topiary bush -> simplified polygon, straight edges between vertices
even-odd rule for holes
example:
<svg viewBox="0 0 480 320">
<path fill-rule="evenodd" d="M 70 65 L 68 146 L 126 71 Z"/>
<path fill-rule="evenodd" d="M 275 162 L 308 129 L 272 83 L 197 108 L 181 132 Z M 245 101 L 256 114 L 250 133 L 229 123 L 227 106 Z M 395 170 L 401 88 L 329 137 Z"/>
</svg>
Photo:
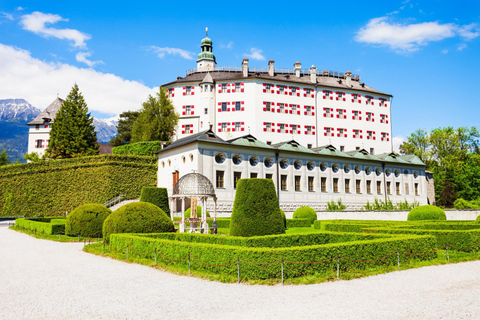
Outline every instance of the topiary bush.
<svg viewBox="0 0 480 320">
<path fill-rule="evenodd" d="M 65 233 L 70 236 L 100 237 L 102 236 L 102 229 L 104 221 L 112 212 L 111 210 L 100 204 L 91 203 L 82 205 L 73 210 L 67 217 L 65 227 Z"/>
<path fill-rule="evenodd" d="M 285 233 L 285 225 L 280 210 L 273 181 L 270 179 L 241 179 L 238 181 L 230 224 L 230 235 L 247 237 L 276 234 L 281 234 Z"/>
<path fill-rule="evenodd" d="M 479 223 L 480 223 L 480 214 L 478 217 L 477 215 L 476 222 Z"/>
<path fill-rule="evenodd" d="M 446 220 L 446 215 L 444 211 L 440 208 L 432 205 L 424 205 L 415 208 L 409 212 L 407 219 L 407 221 L 430 220 Z"/>
<path fill-rule="evenodd" d="M 280 213 L 281 213 L 284 224 L 285 229 L 287 229 L 287 221 L 286 216 L 283 210 L 281 209 L 280 208 Z"/>
<path fill-rule="evenodd" d="M 108 243 L 111 234 L 118 233 L 153 233 L 174 232 L 174 227 L 173 223 L 163 210 L 152 204 L 147 202 L 138 202 L 125 205 L 116 210 L 105 219 L 103 226 L 103 234 L 104 238 Z"/>
<path fill-rule="evenodd" d="M 170 211 L 169 206 L 168 193 L 166 188 L 148 187 L 143 187 L 141 193 L 140 202 L 147 202 L 151 203 L 155 205 L 161 209 L 170 217 Z"/>
<path fill-rule="evenodd" d="M 185 212 L 185 218 L 190 218 L 191 214 L 191 208 L 188 208 Z M 197 217 L 201 217 L 202 208 L 201 206 L 197 206 Z M 207 217 L 210 217 L 209 211 L 207 209 L 206 213 Z"/>
<path fill-rule="evenodd" d="M 317 221 L 317 215 L 314 209 L 311 208 L 307 206 L 303 206 L 296 209 L 293 215 L 293 219 L 310 219 L 311 223 L 312 225 L 316 219 Z"/>
</svg>

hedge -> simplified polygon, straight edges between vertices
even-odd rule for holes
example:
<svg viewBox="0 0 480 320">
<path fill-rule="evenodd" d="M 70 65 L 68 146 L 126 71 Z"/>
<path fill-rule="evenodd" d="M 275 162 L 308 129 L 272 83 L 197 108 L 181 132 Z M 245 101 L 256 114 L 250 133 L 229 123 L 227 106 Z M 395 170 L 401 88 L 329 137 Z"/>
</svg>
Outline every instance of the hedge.
<svg viewBox="0 0 480 320">
<path fill-rule="evenodd" d="M 115 147 L 111 150 L 113 154 L 124 155 L 151 156 L 154 156 L 156 152 L 162 149 L 160 141 L 152 141 L 148 142 L 142 142 L 134 143 Z"/>
<path fill-rule="evenodd" d="M 100 204 L 86 204 L 78 207 L 69 214 L 66 220 L 65 233 L 70 236 L 102 237 L 102 229 L 104 221 L 112 212 L 110 209 Z"/>
<path fill-rule="evenodd" d="M 117 155 L 94 156 L 60 160 L 52 160 L 33 163 L 0 166 L 0 216 L 63 216 L 80 205 L 87 203 L 103 203 L 121 194 L 125 195 L 126 200 L 138 197 L 143 186 L 155 186 L 157 182 L 157 162 L 155 158 Z"/>
<path fill-rule="evenodd" d="M 293 215 L 293 219 L 304 219 L 306 218 L 311 220 L 311 224 L 313 224 L 316 219 L 317 221 L 317 215 L 314 209 L 311 208 L 307 206 L 303 206 L 296 209 Z"/>
<path fill-rule="evenodd" d="M 217 228 L 229 228 L 230 226 L 230 218 L 217 218 L 216 220 L 217 224 Z M 212 218 L 207 220 L 208 226 L 212 228 L 214 219 Z M 182 219 L 179 217 L 174 217 L 174 222 L 179 221 Z M 190 223 L 186 222 L 187 227 L 190 225 L 188 224 Z"/>
<path fill-rule="evenodd" d="M 408 221 L 431 220 L 446 220 L 446 215 L 444 211 L 440 208 L 436 206 L 430 205 L 424 205 L 415 208 L 410 211 L 407 218 Z"/>
<path fill-rule="evenodd" d="M 246 237 L 273 234 L 281 234 L 285 233 L 285 228 L 283 219 L 281 215 L 277 197 L 273 180 L 269 179 L 254 179 L 242 179 L 238 180 L 231 218 L 230 229 L 230 235 L 235 236 L 242 236 Z"/>
<path fill-rule="evenodd" d="M 305 227 L 311 227 L 311 219 L 307 218 L 303 219 L 304 218 L 298 218 L 294 219 L 286 219 L 286 224 L 288 228 Z"/>
<path fill-rule="evenodd" d="M 170 217 L 170 210 L 169 206 L 168 193 L 166 188 L 150 187 L 143 187 L 141 191 L 140 202 L 147 202 L 151 203 L 155 205 L 161 209 Z"/>
<path fill-rule="evenodd" d="M 131 256 L 137 256 L 135 252 L 146 253 L 150 252 L 146 257 L 153 260 L 155 256 L 155 252 L 160 253 L 157 257 L 157 264 L 162 265 L 172 265 L 187 269 L 190 260 L 192 270 L 198 270 L 237 277 L 237 258 L 240 262 L 240 271 L 242 280 L 281 278 L 281 267 L 280 260 L 284 260 L 284 274 L 286 278 L 291 278 L 323 272 L 335 272 L 337 264 L 336 257 L 340 255 L 352 260 L 372 260 L 391 255 L 383 260 L 369 262 L 359 262 L 340 258 L 340 270 L 345 271 L 353 268 L 362 269 L 384 265 L 395 265 L 397 261 L 396 250 L 412 253 L 428 253 L 418 256 L 400 254 L 401 261 L 416 259 L 426 260 L 436 258 L 437 253 L 429 253 L 435 247 L 435 239 L 430 236 L 402 235 L 386 238 L 382 237 L 348 242 L 301 246 L 275 248 L 263 247 L 246 247 L 163 239 L 160 235 L 156 237 L 136 234 L 112 234 L 110 238 L 111 247 L 118 250 L 129 246 Z M 198 235 L 197 238 L 218 238 L 211 241 L 222 241 L 223 236 L 209 235 Z M 322 263 L 307 264 L 308 262 L 330 260 Z M 273 263 L 265 265 L 255 265 L 251 263 Z M 171 234 L 167 238 L 172 238 L 177 235 Z M 178 261 L 167 260 L 163 257 L 170 259 L 178 259 Z M 246 241 L 256 238 L 252 237 Z"/>
<path fill-rule="evenodd" d="M 15 220 L 15 227 L 26 229 L 37 232 L 43 234 L 48 235 L 65 234 L 65 219 L 58 218 L 54 219 L 50 218 L 19 218 Z"/>
<path fill-rule="evenodd" d="M 202 208 L 201 206 L 197 206 L 197 217 L 200 218 L 202 214 Z M 190 218 L 191 214 L 191 207 L 189 208 L 185 211 L 185 218 Z M 207 217 L 210 217 L 210 214 L 208 210 L 206 212 Z"/>
</svg>

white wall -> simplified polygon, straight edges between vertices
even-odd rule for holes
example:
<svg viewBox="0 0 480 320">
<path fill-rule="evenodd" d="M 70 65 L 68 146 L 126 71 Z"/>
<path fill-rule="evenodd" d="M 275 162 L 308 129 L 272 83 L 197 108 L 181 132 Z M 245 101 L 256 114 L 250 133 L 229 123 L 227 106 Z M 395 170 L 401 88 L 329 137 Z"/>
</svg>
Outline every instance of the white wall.
<svg viewBox="0 0 480 320">
<path fill-rule="evenodd" d="M 31 126 L 29 126 L 28 145 L 27 153 L 30 153 L 34 152 L 38 153 L 40 157 L 43 156 L 48 145 L 48 141 L 50 137 L 49 133 L 51 129 L 50 127 L 46 128 L 45 129 L 44 125 L 40 125 L 38 130 L 37 130 L 35 125 Z M 43 144 L 44 148 L 38 148 L 37 149 L 35 140 L 41 140 L 45 140 Z"/>
</svg>

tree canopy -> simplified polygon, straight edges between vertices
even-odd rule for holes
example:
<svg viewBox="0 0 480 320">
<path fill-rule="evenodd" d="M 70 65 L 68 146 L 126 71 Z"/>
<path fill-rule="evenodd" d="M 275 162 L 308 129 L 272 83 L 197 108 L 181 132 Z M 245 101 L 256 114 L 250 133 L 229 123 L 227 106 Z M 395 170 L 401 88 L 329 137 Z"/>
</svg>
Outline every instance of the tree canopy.
<svg viewBox="0 0 480 320">
<path fill-rule="evenodd" d="M 0 151 L 0 166 L 3 166 L 9 164 L 9 159 L 8 161 L 9 156 L 5 148 Z"/>
<path fill-rule="evenodd" d="M 116 146 L 124 145 L 129 143 L 131 139 L 131 132 L 133 125 L 135 121 L 138 117 L 140 113 L 139 111 L 126 111 L 120 114 L 119 119 L 117 126 L 117 134 L 109 143 L 109 145 Z"/>
<path fill-rule="evenodd" d="M 160 86 L 159 91 L 155 96 L 150 95 L 143 104 L 139 114 L 133 125 L 131 132 L 131 142 L 152 141 L 158 140 L 163 141 L 169 141 L 175 132 L 175 128 L 178 122 L 179 116 L 175 111 L 173 105 L 167 96 L 165 89 Z"/>
<path fill-rule="evenodd" d="M 46 151 L 46 158 L 71 158 L 80 156 L 97 155 L 99 147 L 96 143 L 96 134 L 93 122 L 93 117 L 91 117 L 86 103 L 76 83 L 69 94 L 67 98 L 63 103 L 54 120 L 50 134 L 50 139 L 49 146 Z"/>
</svg>

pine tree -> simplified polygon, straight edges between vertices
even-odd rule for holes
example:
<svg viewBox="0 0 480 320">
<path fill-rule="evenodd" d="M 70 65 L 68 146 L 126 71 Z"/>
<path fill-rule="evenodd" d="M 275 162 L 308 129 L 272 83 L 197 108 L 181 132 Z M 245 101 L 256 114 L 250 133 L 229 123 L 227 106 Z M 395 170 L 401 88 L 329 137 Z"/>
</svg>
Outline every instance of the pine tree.
<svg viewBox="0 0 480 320">
<path fill-rule="evenodd" d="M 129 143 L 131 139 L 131 133 L 133 125 L 135 121 L 138 117 L 140 113 L 139 111 L 127 111 L 120 114 L 117 127 L 117 134 L 109 143 L 109 145 L 116 146 L 124 145 Z"/>
<path fill-rule="evenodd" d="M 163 141 L 169 141 L 173 134 L 176 126 L 178 122 L 179 116 L 175 111 L 173 106 L 166 93 L 165 89 L 160 87 L 159 91 L 154 98 L 154 96 L 149 95 L 147 101 L 142 104 L 142 109 L 140 110 L 140 114 L 133 124 L 131 135 L 131 142 L 150 141 L 154 141 L 158 140 Z"/>
<path fill-rule="evenodd" d="M 67 98 L 63 103 L 54 120 L 50 134 L 50 140 L 48 149 L 46 150 L 47 158 L 69 158 L 83 156 L 94 155 L 98 154 L 99 147 L 96 143 L 96 134 L 93 122 L 93 117 L 90 116 L 87 105 L 76 83 L 72 89 Z"/>
</svg>

